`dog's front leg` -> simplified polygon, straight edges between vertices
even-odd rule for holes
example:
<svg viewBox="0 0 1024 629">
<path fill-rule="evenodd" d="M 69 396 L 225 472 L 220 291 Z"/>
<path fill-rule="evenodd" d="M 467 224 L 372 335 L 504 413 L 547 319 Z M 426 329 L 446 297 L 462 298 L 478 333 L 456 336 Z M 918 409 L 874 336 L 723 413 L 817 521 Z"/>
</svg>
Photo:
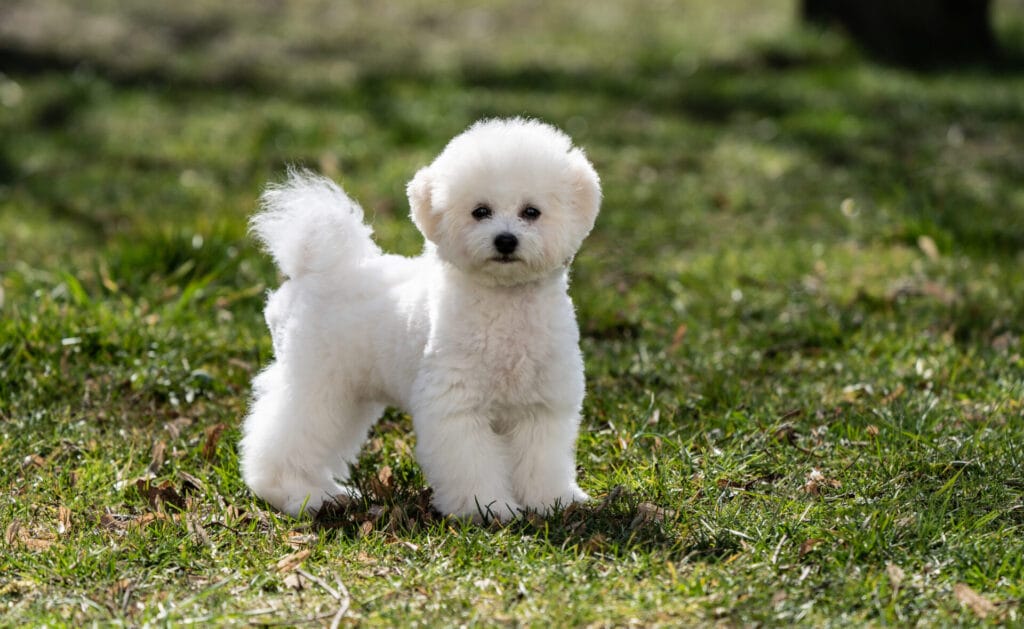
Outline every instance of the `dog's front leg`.
<svg viewBox="0 0 1024 629">
<path fill-rule="evenodd" d="M 512 478 L 514 494 L 526 508 L 546 514 L 557 504 L 564 507 L 574 502 L 588 501 L 588 496 L 576 483 L 575 444 L 578 428 L 578 419 L 572 413 L 558 414 L 531 416 L 518 422 L 508 436 L 512 462 Z"/>
<path fill-rule="evenodd" d="M 513 497 L 509 481 L 507 453 L 503 443 L 484 417 L 470 413 L 440 414 L 426 408 L 414 413 L 414 427 L 417 438 L 416 455 L 428 482 L 434 490 L 434 506 L 441 512 L 459 517 L 467 517 L 479 522 L 492 518 L 506 521 L 516 517 L 521 507 Z"/>
</svg>

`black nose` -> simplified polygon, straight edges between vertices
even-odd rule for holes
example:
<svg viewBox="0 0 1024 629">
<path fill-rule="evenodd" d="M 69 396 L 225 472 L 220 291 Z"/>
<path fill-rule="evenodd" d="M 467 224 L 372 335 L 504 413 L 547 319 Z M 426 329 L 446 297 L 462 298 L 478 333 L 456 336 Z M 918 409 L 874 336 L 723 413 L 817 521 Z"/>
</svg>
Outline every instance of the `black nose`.
<svg viewBox="0 0 1024 629">
<path fill-rule="evenodd" d="M 508 232 L 504 232 L 496 236 L 494 240 L 494 245 L 498 252 L 504 255 L 508 255 L 514 252 L 518 243 L 517 237 L 513 234 Z"/>
</svg>

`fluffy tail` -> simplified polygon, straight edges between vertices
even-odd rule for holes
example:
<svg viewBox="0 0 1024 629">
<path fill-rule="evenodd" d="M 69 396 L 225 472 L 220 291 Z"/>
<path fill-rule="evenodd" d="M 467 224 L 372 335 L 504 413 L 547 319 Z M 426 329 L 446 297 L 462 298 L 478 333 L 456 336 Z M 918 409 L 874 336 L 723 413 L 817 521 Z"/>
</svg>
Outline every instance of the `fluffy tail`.
<svg viewBox="0 0 1024 629">
<path fill-rule="evenodd" d="M 363 210 L 336 184 L 330 180 L 306 170 L 290 169 L 285 183 L 269 185 L 262 195 L 260 211 L 251 218 L 250 229 L 272 255 L 281 271 L 292 279 L 308 274 L 324 272 L 355 264 L 369 257 L 380 255 L 380 251 L 371 238 L 372 229 L 363 223 Z"/>
</svg>

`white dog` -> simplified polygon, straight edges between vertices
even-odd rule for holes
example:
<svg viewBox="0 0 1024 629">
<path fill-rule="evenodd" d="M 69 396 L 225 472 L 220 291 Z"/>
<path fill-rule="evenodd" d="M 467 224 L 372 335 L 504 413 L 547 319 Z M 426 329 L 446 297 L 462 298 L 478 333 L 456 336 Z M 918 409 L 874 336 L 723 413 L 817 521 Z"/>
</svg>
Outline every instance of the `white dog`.
<svg viewBox="0 0 1024 629">
<path fill-rule="evenodd" d="M 412 219 L 428 241 L 417 259 L 383 254 L 371 239 L 361 208 L 330 180 L 307 173 L 293 173 L 285 184 L 268 188 L 251 225 L 289 280 L 269 296 L 265 312 L 277 359 L 253 380 L 254 398 L 241 441 L 241 472 L 252 491 L 289 515 L 316 511 L 326 500 L 353 491 L 342 486 L 370 428 L 388 405 L 410 412 L 417 437 L 416 457 L 434 492 L 434 507 L 458 517 L 509 519 L 525 508 L 547 513 L 551 507 L 588 499 L 576 482 L 574 451 L 585 387 L 577 324 L 567 289 L 569 263 L 596 220 L 601 198 L 599 178 L 584 154 L 564 133 L 542 122 L 518 118 L 481 121 L 453 139 L 431 165 L 420 170 L 407 187 Z"/>
</svg>

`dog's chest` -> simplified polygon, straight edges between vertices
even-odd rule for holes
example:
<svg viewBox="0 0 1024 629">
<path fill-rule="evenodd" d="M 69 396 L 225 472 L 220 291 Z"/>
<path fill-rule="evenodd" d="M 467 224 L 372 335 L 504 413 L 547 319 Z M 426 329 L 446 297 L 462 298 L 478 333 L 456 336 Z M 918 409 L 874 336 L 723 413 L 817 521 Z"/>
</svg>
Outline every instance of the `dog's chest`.
<svg viewBox="0 0 1024 629">
<path fill-rule="evenodd" d="M 517 311 L 504 313 L 495 317 L 478 328 L 475 343 L 468 344 L 465 350 L 475 368 L 477 385 L 491 394 L 496 401 L 507 402 L 531 398 L 542 392 L 557 366 L 557 347 L 560 343 L 550 326 L 550 322 L 531 318 L 528 312 Z"/>
<path fill-rule="evenodd" d="M 550 405 L 565 378 L 571 378 L 573 356 L 577 356 L 575 325 L 570 310 L 537 308 L 525 303 L 515 306 L 485 311 L 463 310 L 456 326 L 447 329 L 434 346 L 437 362 L 431 361 L 433 369 L 442 365 L 446 375 L 440 378 L 449 382 L 447 389 L 473 406 L 497 406 Z"/>
<path fill-rule="evenodd" d="M 475 355 L 479 363 L 479 375 L 499 398 L 505 393 L 520 399 L 522 392 L 538 388 L 552 376 L 548 373 L 553 367 L 553 345 L 555 341 L 550 329 L 535 322 L 510 320 L 498 322 L 493 326 L 481 330 L 479 346 L 483 349 Z M 467 353 L 472 352 L 471 348 L 467 347 Z"/>
</svg>

